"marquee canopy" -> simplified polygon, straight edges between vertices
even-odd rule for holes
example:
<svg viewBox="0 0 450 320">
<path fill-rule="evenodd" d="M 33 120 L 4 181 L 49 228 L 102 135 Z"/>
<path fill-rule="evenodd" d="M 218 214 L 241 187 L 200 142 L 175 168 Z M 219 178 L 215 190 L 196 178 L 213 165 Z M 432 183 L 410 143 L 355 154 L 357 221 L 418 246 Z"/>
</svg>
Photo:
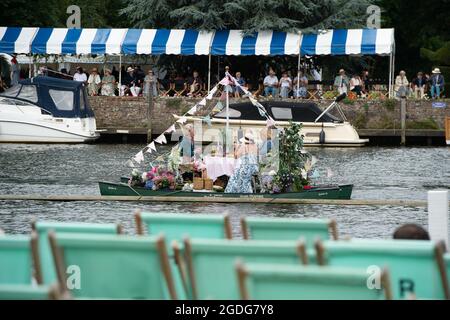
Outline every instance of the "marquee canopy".
<svg viewBox="0 0 450 320">
<path fill-rule="evenodd" d="M 394 49 L 394 29 L 342 29 L 321 31 L 317 34 L 290 33 L 275 31 L 262 31 L 250 36 L 243 36 L 241 30 L 221 30 L 209 32 L 205 31 L 170 29 L 94 29 L 38 28 L 0 27 L 0 52 L 11 54 L 147 54 L 157 55 L 164 54 L 189 55 L 335 55 L 390 55 Z"/>
</svg>

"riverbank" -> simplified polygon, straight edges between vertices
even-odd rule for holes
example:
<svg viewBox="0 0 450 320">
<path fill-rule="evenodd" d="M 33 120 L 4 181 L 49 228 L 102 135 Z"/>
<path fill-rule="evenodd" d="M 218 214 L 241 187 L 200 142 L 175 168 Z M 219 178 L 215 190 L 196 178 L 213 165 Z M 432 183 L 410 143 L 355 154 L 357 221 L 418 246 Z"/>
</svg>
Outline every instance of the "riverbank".
<svg viewBox="0 0 450 320">
<path fill-rule="evenodd" d="M 95 113 L 98 129 L 104 130 L 100 142 L 140 142 L 146 140 L 149 125 L 148 112 L 149 104 L 144 97 L 108 97 L 99 96 L 90 98 L 90 103 Z M 341 104 L 347 118 L 357 130 L 361 138 L 369 138 L 372 145 L 400 145 L 401 129 L 401 113 L 400 101 L 391 99 L 379 100 L 350 100 L 346 99 Z M 406 105 L 406 128 L 405 132 L 407 145 L 445 145 L 445 116 L 450 116 L 449 100 L 444 101 L 445 107 L 434 107 L 432 101 L 420 100 L 407 100 Z M 173 114 L 179 115 L 184 113 L 192 107 L 200 99 L 188 98 L 159 97 L 154 99 L 150 113 L 152 134 L 157 135 L 161 133 L 174 122 Z M 332 100 L 314 101 L 323 109 L 332 103 Z M 248 100 L 240 99 L 231 99 L 229 103 L 248 102 Z M 261 102 L 266 98 L 260 98 Z"/>
</svg>

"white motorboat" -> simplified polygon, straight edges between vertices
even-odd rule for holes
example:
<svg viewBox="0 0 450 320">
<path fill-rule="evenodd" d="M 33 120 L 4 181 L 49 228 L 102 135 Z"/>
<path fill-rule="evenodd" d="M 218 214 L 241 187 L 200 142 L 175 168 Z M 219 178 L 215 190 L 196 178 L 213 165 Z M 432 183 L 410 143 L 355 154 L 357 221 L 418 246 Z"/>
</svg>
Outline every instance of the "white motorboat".
<svg viewBox="0 0 450 320">
<path fill-rule="evenodd" d="M 311 146 L 359 147 L 365 145 L 369 140 L 360 138 L 356 130 L 346 119 L 345 115 L 339 106 L 338 102 L 343 99 L 345 95 L 339 97 L 327 108 L 323 112 L 314 102 L 278 101 L 270 101 L 260 102 L 270 117 L 275 120 L 275 125 L 280 128 L 288 125 L 290 121 L 302 124 L 301 134 L 304 134 L 304 146 Z M 210 126 L 203 126 L 202 132 L 203 142 L 215 141 L 221 138 L 224 125 L 228 120 L 229 126 L 234 135 L 231 139 L 236 140 L 235 136 L 239 131 L 246 130 L 253 130 L 255 131 L 267 129 L 267 119 L 249 102 L 242 103 L 230 104 L 228 112 L 228 119 L 226 108 L 212 117 L 210 121 Z M 186 121 L 192 123 L 201 123 L 205 119 L 195 116 L 187 116 Z M 333 108 L 336 108 L 342 119 L 337 118 L 328 112 Z M 201 126 L 194 126 L 198 128 Z"/>
<path fill-rule="evenodd" d="M 96 140 L 100 136 L 96 130 L 96 123 L 94 114 L 89 105 L 84 84 L 74 81 L 41 76 L 24 80 L 17 85 L 12 87 L 0 94 L 0 142 L 27 143 L 81 143 Z"/>
</svg>

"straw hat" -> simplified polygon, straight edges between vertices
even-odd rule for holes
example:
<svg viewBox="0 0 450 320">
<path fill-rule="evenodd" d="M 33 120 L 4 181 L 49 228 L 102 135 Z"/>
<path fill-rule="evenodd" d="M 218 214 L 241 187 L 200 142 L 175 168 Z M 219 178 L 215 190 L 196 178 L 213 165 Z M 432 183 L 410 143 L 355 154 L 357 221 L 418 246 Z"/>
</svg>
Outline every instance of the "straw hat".
<svg viewBox="0 0 450 320">
<path fill-rule="evenodd" d="M 340 73 L 344 73 L 346 71 L 344 69 L 340 69 L 339 72 Z"/>
<path fill-rule="evenodd" d="M 439 68 L 435 68 L 432 72 L 434 74 L 440 74 L 441 73 Z"/>
<path fill-rule="evenodd" d="M 135 70 L 131 67 L 128 67 L 127 70 L 127 72 L 131 72 Z"/>
<path fill-rule="evenodd" d="M 254 141 L 254 137 L 252 133 L 246 133 L 244 137 L 239 140 L 242 143 L 250 142 L 253 143 Z"/>
</svg>

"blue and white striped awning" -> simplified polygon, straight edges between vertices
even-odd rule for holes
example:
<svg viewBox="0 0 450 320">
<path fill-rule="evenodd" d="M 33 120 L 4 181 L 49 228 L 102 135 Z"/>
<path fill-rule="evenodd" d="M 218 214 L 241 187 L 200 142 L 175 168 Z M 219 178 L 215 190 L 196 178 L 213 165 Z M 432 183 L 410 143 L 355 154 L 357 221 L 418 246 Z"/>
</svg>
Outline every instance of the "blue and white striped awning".
<svg viewBox="0 0 450 320">
<path fill-rule="evenodd" d="M 188 55 L 304 55 L 386 55 L 393 52 L 394 44 L 394 29 L 364 29 L 330 30 L 320 32 L 315 34 L 290 33 L 274 31 L 262 31 L 250 36 L 244 36 L 241 30 L 223 30 L 210 32 L 193 30 L 165 29 L 85 29 L 0 27 L 0 52 L 5 53 L 30 54 L 149 54 L 156 55 L 165 54 Z"/>
</svg>

